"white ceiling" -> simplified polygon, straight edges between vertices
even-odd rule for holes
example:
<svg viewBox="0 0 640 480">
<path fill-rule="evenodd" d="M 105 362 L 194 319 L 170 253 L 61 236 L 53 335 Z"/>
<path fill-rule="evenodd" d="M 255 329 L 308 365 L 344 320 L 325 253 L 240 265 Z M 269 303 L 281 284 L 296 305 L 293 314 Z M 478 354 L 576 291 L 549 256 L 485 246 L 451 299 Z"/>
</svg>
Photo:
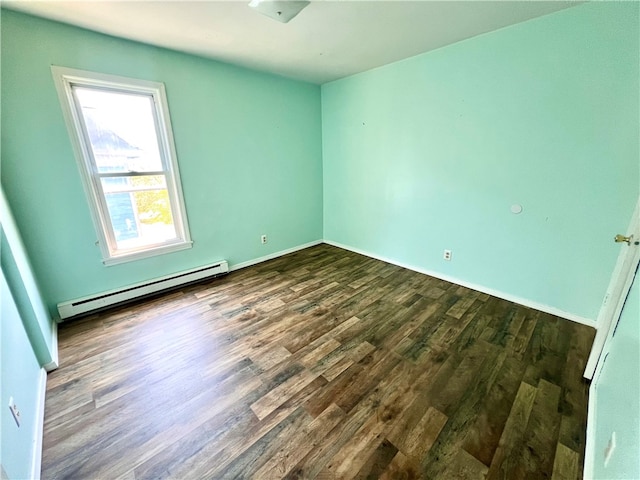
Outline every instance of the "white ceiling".
<svg viewBox="0 0 640 480">
<path fill-rule="evenodd" d="M 6 1 L 2 4 L 8 8 L 60 21 L 115 36 L 173 49 L 310 82 L 320 84 L 357 73 L 575 5 L 576 1 L 443 1 L 315 0 L 288 23 L 282 24 L 260 14 L 248 6 L 249 0 L 211 1 Z"/>
</svg>

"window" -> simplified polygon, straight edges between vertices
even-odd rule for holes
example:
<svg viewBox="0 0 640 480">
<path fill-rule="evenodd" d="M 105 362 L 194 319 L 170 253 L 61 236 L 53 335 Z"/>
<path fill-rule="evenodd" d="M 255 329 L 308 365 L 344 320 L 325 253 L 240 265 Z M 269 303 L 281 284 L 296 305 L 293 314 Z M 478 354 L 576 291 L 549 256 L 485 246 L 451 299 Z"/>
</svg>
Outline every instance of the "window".
<svg viewBox="0 0 640 480">
<path fill-rule="evenodd" d="M 165 92 L 163 84 L 76 70 L 53 66 L 52 71 L 96 227 L 105 264 L 113 264 L 191 247 Z"/>
</svg>

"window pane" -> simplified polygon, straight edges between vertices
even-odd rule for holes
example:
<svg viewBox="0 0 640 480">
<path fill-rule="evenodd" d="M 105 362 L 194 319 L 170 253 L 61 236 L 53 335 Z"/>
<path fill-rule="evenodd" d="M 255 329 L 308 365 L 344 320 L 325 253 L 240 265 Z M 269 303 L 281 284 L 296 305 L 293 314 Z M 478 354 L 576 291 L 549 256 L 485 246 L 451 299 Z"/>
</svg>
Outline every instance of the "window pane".
<svg viewBox="0 0 640 480">
<path fill-rule="evenodd" d="M 100 89 L 75 86 L 73 89 L 81 108 L 83 120 L 87 131 L 97 168 L 99 173 L 116 172 L 128 172 L 163 171 L 155 125 L 153 97 L 151 95 L 123 93 Z"/>
<path fill-rule="evenodd" d="M 178 239 L 165 180 L 163 175 L 155 176 L 115 177 L 101 179 L 107 204 L 109 215 L 118 249 L 134 249 L 163 243 Z"/>
</svg>

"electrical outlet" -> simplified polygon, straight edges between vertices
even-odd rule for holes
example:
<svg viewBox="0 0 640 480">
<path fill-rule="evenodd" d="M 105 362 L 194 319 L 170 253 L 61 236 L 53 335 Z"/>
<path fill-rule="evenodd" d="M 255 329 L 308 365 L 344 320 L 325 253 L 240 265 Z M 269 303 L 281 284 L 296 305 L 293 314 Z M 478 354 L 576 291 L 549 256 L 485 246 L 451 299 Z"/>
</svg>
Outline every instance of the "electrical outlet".
<svg viewBox="0 0 640 480">
<path fill-rule="evenodd" d="M 14 402 L 13 397 L 10 397 L 9 402 L 9 408 L 11 412 L 18 427 L 20 427 L 21 418 L 20 413 L 20 412 L 17 406 Z"/>
<path fill-rule="evenodd" d="M 447 261 L 451 261 L 452 257 L 452 251 L 450 250 L 445 249 L 443 255 L 443 259 Z"/>
<path fill-rule="evenodd" d="M 264 233 L 261 237 L 261 242 L 262 244 L 266 244 L 267 242 L 267 235 L 265 234 Z"/>
<path fill-rule="evenodd" d="M 615 450 L 616 446 L 616 435 L 615 431 L 612 433 L 608 443 L 604 451 L 604 465 L 606 468 Z"/>
</svg>

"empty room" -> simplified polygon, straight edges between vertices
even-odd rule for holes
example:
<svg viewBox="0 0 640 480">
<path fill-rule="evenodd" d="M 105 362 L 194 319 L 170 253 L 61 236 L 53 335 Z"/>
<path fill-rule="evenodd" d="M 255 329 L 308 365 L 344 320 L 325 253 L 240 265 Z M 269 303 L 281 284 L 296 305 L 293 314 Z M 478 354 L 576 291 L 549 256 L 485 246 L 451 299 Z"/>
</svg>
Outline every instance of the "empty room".
<svg viewBox="0 0 640 480">
<path fill-rule="evenodd" d="M 1 352 L 0 479 L 22 479 L 544 479 L 640 479 L 640 286 L 636 280 L 640 253 L 640 3 L 549 1 L 149 1 L 141 2 L 3 1 L 0 10 L 0 178 Z"/>
</svg>

